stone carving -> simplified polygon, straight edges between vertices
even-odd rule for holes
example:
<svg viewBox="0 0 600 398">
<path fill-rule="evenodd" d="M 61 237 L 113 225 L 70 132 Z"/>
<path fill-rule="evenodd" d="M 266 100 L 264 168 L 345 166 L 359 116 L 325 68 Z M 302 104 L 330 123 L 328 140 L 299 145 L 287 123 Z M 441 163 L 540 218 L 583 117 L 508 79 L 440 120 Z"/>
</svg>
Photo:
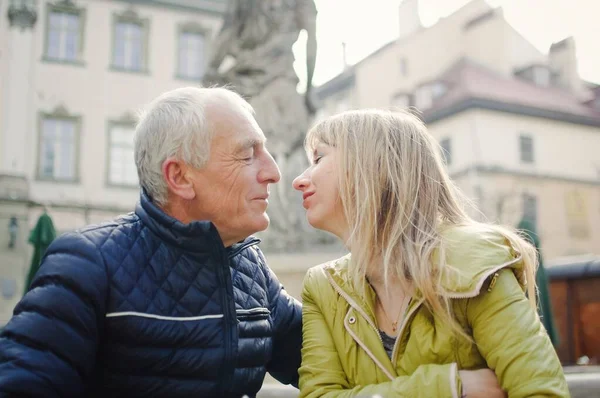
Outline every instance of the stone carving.
<svg viewBox="0 0 600 398">
<path fill-rule="evenodd" d="M 18 27 L 22 31 L 33 28 L 37 20 L 37 5 L 35 0 L 14 0 L 10 2 L 8 9 L 7 15 L 10 27 Z"/>
<path fill-rule="evenodd" d="M 203 81 L 207 85 L 228 85 L 247 99 L 255 109 L 257 120 L 268 140 L 268 147 L 282 170 L 282 181 L 276 186 L 269 209 L 272 222 L 271 231 L 277 233 L 277 240 L 288 247 L 297 242 L 305 225 L 298 194 L 291 190 L 291 179 L 307 165 L 302 148 L 304 137 L 315 111 L 312 101 L 312 80 L 316 58 L 316 45 L 315 28 L 317 11 L 313 0 L 230 0 L 224 18 L 223 26 L 212 44 L 213 52 Z M 297 93 L 299 79 L 293 67 L 294 59 L 292 48 L 302 30 L 307 32 L 307 83 L 304 95 Z"/>
</svg>

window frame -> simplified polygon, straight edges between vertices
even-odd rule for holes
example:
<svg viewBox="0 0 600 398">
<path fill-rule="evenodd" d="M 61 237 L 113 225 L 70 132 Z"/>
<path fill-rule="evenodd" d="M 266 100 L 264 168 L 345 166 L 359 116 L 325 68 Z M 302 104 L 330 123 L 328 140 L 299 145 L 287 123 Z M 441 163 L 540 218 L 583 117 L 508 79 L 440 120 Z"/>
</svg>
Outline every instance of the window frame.
<svg viewBox="0 0 600 398">
<path fill-rule="evenodd" d="M 36 157 L 36 170 L 35 175 L 37 181 L 45 181 L 76 184 L 80 183 L 80 149 L 82 120 L 81 116 L 69 114 L 64 108 L 60 107 L 52 112 L 40 112 L 38 118 L 38 141 Z M 68 121 L 74 123 L 73 152 L 73 177 L 68 179 L 62 178 L 56 178 L 54 175 L 50 177 L 42 174 L 42 158 L 41 160 L 44 138 L 44 122 L 49 119 L 64 121 Z"/>
<path fill-rule="evenodd" d="M 137 74 L 149 74 L 149 48 L 150 26 L 149 18 L 141 18 L 136 12 L 131 9 L 129 9 L 121 13 L 113 13 L 111 29 L 111 38 L 110 53 L 109 57 L 110 61 L 110 70 L 118 72 L 121 72 Z M 142 36 L 142 47 L 140 53 L 141 57 L 139 70 L 115 64 L 116 59 L 115 55 L 117 35 L 117 26 L 120 24 L 128 24 L 137 25 L 140 27 Z"/>
<path fill-rule="evenodd" d="M 207 55 L 209 54 L 208 48 L 209 46 L 210 30 L 201 24 L 194 22 L 185 22 L 177 25 L 176 36 L 175 57 L 176 61 L 175 74 L 175 78 L 181 80 L 198 82 L 202 80 L 206 72 L 208 64 L 208 59 Z M 182 43 L 181 42 L 181 35 L 185 33 L 197 34 L 203 36 L 204 42 L 204 54 L 202 54 L 202 60 L 204 69 L 199 77 L 188 76 L 181 74 L 181 69 L 180 56 Z"/>
<path fill-rule="evenodd" d="M 83 66 L 84 64 L 83 57 L 85 45 L 85 34 L 87 17 L 86 9 L 76 5 L 72 0 L 64 0 L 46 4 L 46 11 L 44 35 L 44 44 L 43 48 L 42 61 L 52 63 Z M 53 12 L 59 13 L 77 15 L 79 20 L 78 39 L 76 54 L 74 59 L 61 58 L 53 57 L 48 54 L 50 43 L 50 17 Z"/>
<path fill-rule="evenodd" d="M 106 152 L 105 157 L 106 161 L 105 172 L 105 185 L 108 187 L 129 188 L 134 189 L 138 189 L 140 185 L 139 182 L 139 176 L 137 183 L 133 184 L 124 182 L 117 182 L 111 181 L 111 167 L 112 135 L 113 129 L 116 127 L 126 127 L 135 130 L 135 121 L 126 118 L 119 120 L 107 120 L 106 141 Z M 134 151 L 133 141 L 132 143 L 132 151 Z M 136 177 L 137 175 L 137 169 L 136 171 Z M 134 163 L 133 167 L 135 167 Z"/>
</svg>

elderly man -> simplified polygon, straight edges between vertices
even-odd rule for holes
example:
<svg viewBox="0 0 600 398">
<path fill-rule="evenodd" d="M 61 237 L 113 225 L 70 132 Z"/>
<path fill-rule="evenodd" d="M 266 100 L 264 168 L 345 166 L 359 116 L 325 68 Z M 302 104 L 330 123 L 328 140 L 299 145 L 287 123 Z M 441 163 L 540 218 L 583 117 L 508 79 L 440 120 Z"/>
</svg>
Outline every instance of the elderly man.
<svg viewBox="0 0 600 398">
<path fill-rule="evenodd" d="M 135 156 L 142 192 L 135 212 L 102 225 L 91 226 L 58 238 L 49 248 L 28 293 L 22 299 L 0 337 L 0 396 L 40 397 L 228 397 L 253 396 L 260 390 L 266 371 L 285 384 L 297 385 L 301 340 L 301 305 L 287 294 L 266 263 L 252 234 L 267 228 L 269 187 L 281 178 L 278 168 L 265 146 L 265 138 L 248 103 L 233 92 L 220 88 L 182 88 L 165 93 L 150 104 L 136 128 Z"/>
</svg>

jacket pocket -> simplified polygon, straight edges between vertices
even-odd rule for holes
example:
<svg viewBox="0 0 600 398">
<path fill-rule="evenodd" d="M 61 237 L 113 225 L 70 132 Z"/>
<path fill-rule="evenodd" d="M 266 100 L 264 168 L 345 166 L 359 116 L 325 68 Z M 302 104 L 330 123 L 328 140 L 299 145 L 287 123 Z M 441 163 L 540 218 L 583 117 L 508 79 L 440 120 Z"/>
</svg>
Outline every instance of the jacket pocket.
<svg viewBox="0 0 600 398">
<path fill-rule="evenodd" d="M 267 308 L 261 307 L 248 309 L 240 309 L 236 310 L 236 314 L 240 339 L 244 339 L 249 338 L 253 339 L 258 338 L 267 338 L 271 336 L 272 332 L 272 326 L 270 316 L 270 312 Z"/>
<path fill-rule="evenodd" d="M 236 314 L 237 320 L 240 322 L 267 319 L 270 315 L 270 310 L 266 308 L 262 307 L 256 307 L 258 308 L 246 309 L 237 309 Z"/>
</svg>

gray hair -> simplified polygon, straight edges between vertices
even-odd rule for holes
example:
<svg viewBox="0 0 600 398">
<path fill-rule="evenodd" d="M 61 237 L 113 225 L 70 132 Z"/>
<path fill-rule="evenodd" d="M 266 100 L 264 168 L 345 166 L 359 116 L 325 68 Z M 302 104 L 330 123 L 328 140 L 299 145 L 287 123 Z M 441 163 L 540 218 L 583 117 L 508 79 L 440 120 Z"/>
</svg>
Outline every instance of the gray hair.
<svg viewBox="0 0 600 398">
<path fill-rule="evenodd" d="M 141 113 L 135 132 L 134 141 L 134 156 L 140 185 L 153 200 L 159 205 L 164 205 L 167 200 L 167 185 L 162 172 L 162 164 L 168 158 L 173 157 L 197 168 L 203 167 L 210 157 L 210 144 L 214 134 L 212 126 L 207 119 L 206 111 L 207 105 L 220 100 L 230 106 L 238 106 L 253 113 L 252 107 L 238 94 L 226 88 L 219 87 L 211 88 L 185 87 L 169 91 L 161 95 L 151 102 L 147 108 Z"/>
</svg>

